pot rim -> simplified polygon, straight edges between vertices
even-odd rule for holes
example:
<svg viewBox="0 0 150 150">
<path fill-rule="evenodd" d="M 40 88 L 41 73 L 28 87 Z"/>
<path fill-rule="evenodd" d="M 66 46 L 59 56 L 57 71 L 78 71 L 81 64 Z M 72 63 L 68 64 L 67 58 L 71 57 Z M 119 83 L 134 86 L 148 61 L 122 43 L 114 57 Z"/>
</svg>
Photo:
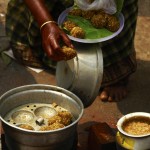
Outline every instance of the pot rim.
<svg viewBox="0 0 150 150">
<path fill-rule="evenodd" d="M 122 133 L 124 135 L 128 136 L 129 137 L 136 138 L 140 138 L 150 136 L 150 133 L 143 135 L 136 135 L 130 134 L 126 132 L 122 129 L 122 125 L 125 121 L 125 120 L 136 116 L 143 117 L 148 117 L 150 120 L 150 113 L 146 112 L 132 112 L 134 113 L 130 113 L 125 115 L 118 120 L 117 124 L 117 128 L 121 134 Z"/>
<path fill-rule="evenodd" d="M 78 103 L 80 103 L 81 108 L 82 108 L 80 113 L 77 119 L 74 121 L 69 125 L 62 128 L 53 130 L 45 131 L 39 131 L 29 130 L 17 127 L 17 126 L 12 125 L 6 121 L 5 121 L 1 115 L 0 113 L 0 119 L 2 122 L 3 123 L 7 125 L 8 126 L 20 131 L 25 132 L 31 133 L 34 134 L 52 133 L 61 131 L 62 130 L 68 129 L 70 127 L 78 123 L 78 122 L 81 118 L 83 114 L 84 110 L 84 107 L 82 102 L 78 96 L 77 96 L 73 93 L 63 88 L 57 86 L 45 84 L 27 84 L 29 85 L 20 86 L 12 89 L 6 92 L 0 96 L 0 100 L 4 97 L 11 93 L 11 92 L 15 91 L 19 89 L 25 88 L 29 88 L 34 86 L 35 87 L 49 87 L 53 89 L 57 88 L 58 89 L 62 91 L 66 92 L 72 95 L 78 99 Z"/>
</svg>

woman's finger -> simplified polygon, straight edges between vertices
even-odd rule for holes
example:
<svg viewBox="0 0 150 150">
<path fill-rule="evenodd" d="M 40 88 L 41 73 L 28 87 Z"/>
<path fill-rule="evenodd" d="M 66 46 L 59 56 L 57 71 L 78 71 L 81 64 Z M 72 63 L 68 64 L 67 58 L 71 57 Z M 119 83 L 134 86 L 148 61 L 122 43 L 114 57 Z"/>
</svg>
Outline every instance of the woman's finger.
<svg viewBox="0 0 150 150">
<path fill-rule="evenodd" d="M 73 44 L 72 44 L 70 39 L 69 38 L 66 34 L 61 34 L 61 36 L 63 40 L 64 43 L 69 47 L 74 48 Z"/>
</svg>

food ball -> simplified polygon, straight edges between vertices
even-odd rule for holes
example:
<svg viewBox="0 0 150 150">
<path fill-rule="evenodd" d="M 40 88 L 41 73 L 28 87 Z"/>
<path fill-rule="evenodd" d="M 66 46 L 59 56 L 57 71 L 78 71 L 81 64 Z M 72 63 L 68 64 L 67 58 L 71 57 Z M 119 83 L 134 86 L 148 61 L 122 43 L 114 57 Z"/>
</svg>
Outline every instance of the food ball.
<svg viewBox="0 0 150 150">
<path fill-rule="evenodd" d="M 61 111 L 63 112 L 59 112 L 58 115 L 52 116 L 54 117 L 49 118 L 48 123 L 49 127 L 50 126 L 55 123 L 59 123 L 64 125 L 65 126 L 69 125 L 70 124 L 72 120 L 72 116 L 71 113 L 70 113 L 67 111 Z"/>
<path fill-rule="evenodd" d="M 64 28 L 68 31 L 70 32 L 73 28 L 77 26 L 78 25 L 74 22 L 70 20 L 68 20 L 63 23 L 63 28 Z"/>
<path fill-rule="evenodd" d="M 35 129 L 31 126 L 26 124 L 22 124 L 20 125 L 19 126 L 19 127 L 25 129 L 29 130 L 33 130 Z"/>
<path fill-rule="evenodd" d="M 48 119 L 48 125 L 52 125 L 52 124 L 57 122 L 60 123 L 61 123 L 61 119 L 62 120 L 60 116 L 56 115 Z"/>
<path fill-rule="evenodd" d="M 106 19 L 105 15 L 101 14 L 98 14 L 94 15 L 91 19 L 91 24 L 96 28 L 104 28 L 106 25 Z"/>
<path fill-rule="evenodd" d="M 95 12 L 94 10 L 91 10 L 87 11 L 82 11 L 82 17 L 88 20 L 89 20 L 94 16 Z"/>
<path fill-rule="evenodd" d="M 81 39 L 85 38 L 85 31 L 80 27 L 75 27 L 70 31 L 70 35 L 77 38 L 81 38 Z"/>
<path fill-rule="evenodd" d="M 61 111 L 63 112 L 59 112 L 58 115 L 59 116 L 61 117 L 61 123 L 66 126 L 70 124 L 72 120 L 72 116 L 71 113 L 70 113 L 67 111 Z"/>
<path fill-rule="evenodd" d="M 117 17 L 113 15 L 108 15 L 107 13 L 106 17 L 107 21 L 106 28 L 110 31 L 115 32 L 119 29 L 120 25 L 120 23 Z"/>
<path fill-rule="evenodd" d="M 48 126 L 43 126 L 38 130 L 42 131 L 46 131 L 59 129 L 65 127 L 63 124 L 56 122 Z"/>
<path fill-rule="evenodd" d="M 76 9 L 69 10 L 71 11 L 68 13 L 69 15 L 78 16 L 82 16 L 82 10 L 78 8 Z"/>
<path fill-rule="evenodd" d="M 95 15 L 96 15 L 100 14 L 105 16 L 105 14 L 106 14 L 104 10 L 100 9 L 99 10 L 95 10 Z"/>
<path fill-rule="evenodd" d="M 77 53 L 75 49 L 65 46 L 62 46 L 61 51 L 60 49 L 60 54 L 63 58 L 64 60 L 68 60 L 73 59 L 76 55 L 77 57 Z"/>
</svg>

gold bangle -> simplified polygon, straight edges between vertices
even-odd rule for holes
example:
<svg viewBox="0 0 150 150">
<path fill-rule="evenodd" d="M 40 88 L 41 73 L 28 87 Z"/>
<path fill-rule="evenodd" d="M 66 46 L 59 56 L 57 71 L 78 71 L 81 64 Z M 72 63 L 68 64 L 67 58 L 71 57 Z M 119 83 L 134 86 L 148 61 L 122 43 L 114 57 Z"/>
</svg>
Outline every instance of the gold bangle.
<svg viewBox="0 0 150 150">
<path fill-rule="evenodd" d="M 49 23 L 53 23 L 58 24 L 54 21 L 47 21 L 45 22 L 41 25 L 40 30 L 47 24 Z"/>
</svg>

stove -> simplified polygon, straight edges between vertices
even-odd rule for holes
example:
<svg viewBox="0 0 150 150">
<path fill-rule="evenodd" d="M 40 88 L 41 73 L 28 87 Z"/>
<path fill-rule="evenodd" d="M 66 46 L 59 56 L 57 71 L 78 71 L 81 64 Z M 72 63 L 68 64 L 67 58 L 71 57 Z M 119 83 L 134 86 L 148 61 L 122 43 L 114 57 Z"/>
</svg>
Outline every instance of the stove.
<svg viewBox="0 0 150 150">
<path fill-rule="evenodd" d="M 5 135 L 3 133 L 1 136 L 1 144 L 0 142 L 1 146 L 1 150 L 8 150 L 7 146 L 5 142 Z"/>
</svg>

